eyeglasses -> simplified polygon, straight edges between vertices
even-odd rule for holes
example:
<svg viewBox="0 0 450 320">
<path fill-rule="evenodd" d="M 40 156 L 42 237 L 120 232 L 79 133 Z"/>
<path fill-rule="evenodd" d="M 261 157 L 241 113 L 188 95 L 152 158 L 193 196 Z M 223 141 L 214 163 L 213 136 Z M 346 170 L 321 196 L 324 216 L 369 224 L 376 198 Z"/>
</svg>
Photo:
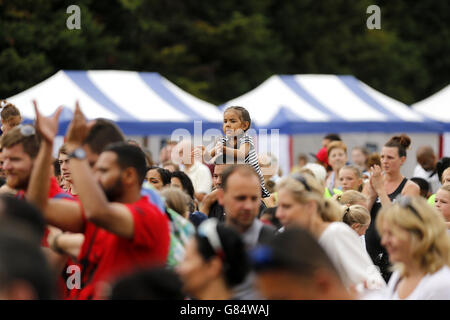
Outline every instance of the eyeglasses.
<svg viewBox="0 0 450 320">
<path fill-rule="evenodd" d="M 197 234 L 201 237 L 207 239 L 216 254 L 219 255 L 222 259 L 226 256 L 225 255 L 223 248 L 221 244 L 220 238 L 217 231 L 218 219 L 215 218 L 211 218 L 201 223 L 197 230 Z"/>
<path fill-rule="evenodd" d="M 30 125 L 20 125 L 20 133 L 25 137 L 31 136 L 36 134 L 36 131 L 34 127 Z"/>
<path fill-rule="evenodd" d="M 296 174 L 292 176 L 294 179 L 303 184 L 306 190 L 310 192 L 311 190 L 311 189 L 306 180 L 304 176 L 300 174 Z"/>
<path fill-rule="evenodd" d="M 412 212 L 423 222 L 423 220 L 418 211 L 413 207 L 412 202 L 412 198 L 408 196 L 403 196 L 399 195 L 396 199 L 396 202 L 403 208 L 408 209 Z"/>
</svg>

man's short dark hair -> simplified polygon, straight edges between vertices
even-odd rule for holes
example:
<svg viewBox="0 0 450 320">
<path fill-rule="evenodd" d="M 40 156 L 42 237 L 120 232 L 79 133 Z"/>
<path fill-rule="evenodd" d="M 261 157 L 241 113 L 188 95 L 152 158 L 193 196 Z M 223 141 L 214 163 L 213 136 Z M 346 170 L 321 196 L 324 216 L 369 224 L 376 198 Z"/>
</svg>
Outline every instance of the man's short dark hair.
<svg viewBox="0 0 450 320">
<path fill-rule="evenodd" d="M 332 133 L 331 134 L 327 134 L 323 139 L 331 140 L 330 141 L 330 142 L 333 141 L 342 141 L 342 140 L 338 134 Z"/>
<path fill-rule="evenodd" d="M 272 239 L 269 245 L 259 246 L 251 252 L 251 258 L 254 269 L 258 272 L 271 271 L 286 271 L 302 277 L 308 278 L 314 275 L 315 271 L 321 269 L 325 270 L 340 280 L 338 273 L 331 260 L 315 238 L 307 230 L 297 227 L 290 227 Z"/>
<path fill-rule="evenodd" d="M 136 170 L 138 177 L 138 181 L 140 185 L 144 182 L 147 170 L 145 158 L 145 154 L 143 152 L 140 148 L 125 142 L 116 142 L 108 145 L 102 152 L 114 152 L 117 156 L 117 162 L 120 168 L 123 170 L 130 167 L 134 168 Z"/>
<path fill-rule="evenodd" d="M 235 172 L 239 172 L 247 176 L 252 175 L 256 176 L 259 181 L 259 176 L 253 167 L 247 164 L 236 164 L 230 166 L 226 168 L 222 174 L 222 187 L 225 192 L 227 184 L 227 183 L 230 176 Z"/>
<path fill-rule="evenodd" d="M 155 267 L 150 269 L 140 270 L 126 276 L 118 280 L 113 286 L 110 298 L 112 300 L 183 300 L 185 297 L 182 290 L 182 282 L 177 273 L 170 269 L 159 267 Z"/>
<path fill-rule="evenodd" d="M 7 290 L 16 283 L 20 282 L 24 282 L 30 286 L 35 294 L 35 298 L 41 300 L 46 300 L 55 298 L 55 288 L 53 284 L 54 278 L 47 261 L 38 243 L 34 243 L 25 238 L 21 230 L 2 226 L 0 228 L 0 291 Z"/>
<path fill-rule="evenodd" d="M 32 241 L 36 240 L 38 244 L 44 235 L 46 223 L 40 210 L 30 203 L 19 199 L 9 194 L 0 194 L 0 225 L 5 225 L 9 224 L 13 225 L 18 229 L 24 230 L 24 234 Z"/>
<path fill-rule="evenodd" d="M 83 144 L 87 144 L 93 153 L 100 154 L 108 144 L 118 142 L 124 142 L 125 138 L 122 132 L 118 126 L 113 122 L 109 120 L 100 118 L 95 120 L 95 124 L 93 125 L 83 143 Z"/>
<path fill-rule="evenodd" d="M 2 148 L 11 148 L 17 145 L 22 144 L 24 152 L 30 156 L 30 158 L 35 159 L 39 151 L 40 145 L 40 141 L 39 137 L 35 132 L 34 126 L 30 125 L 20 125 L 15 127 L 9 131 L 1 137 L 1 144 Z"/>
</svg>

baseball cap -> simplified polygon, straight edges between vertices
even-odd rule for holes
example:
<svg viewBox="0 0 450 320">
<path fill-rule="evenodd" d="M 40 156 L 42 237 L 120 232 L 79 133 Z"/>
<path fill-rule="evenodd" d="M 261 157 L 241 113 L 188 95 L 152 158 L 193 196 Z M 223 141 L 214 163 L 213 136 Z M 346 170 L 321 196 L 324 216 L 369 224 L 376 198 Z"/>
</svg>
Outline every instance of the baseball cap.
<svg viewBox="0 0 450 320">
<path fill-rule="evenodd" d="M 326 147 L 322 147 L 316 154 L 311 153 L 312 156 L 319 161 L 324 164 L 328 165 L 328 158 L 327 149 Z"/>
</svg>

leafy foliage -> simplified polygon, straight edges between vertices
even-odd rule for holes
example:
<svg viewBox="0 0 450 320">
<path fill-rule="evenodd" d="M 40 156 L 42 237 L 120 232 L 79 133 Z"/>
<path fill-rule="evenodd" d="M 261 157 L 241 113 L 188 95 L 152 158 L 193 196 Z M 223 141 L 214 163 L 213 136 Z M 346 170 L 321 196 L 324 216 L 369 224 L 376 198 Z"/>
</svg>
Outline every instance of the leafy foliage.
<svg viewBox="0 0 450 320">
<path fill-rule="evenodd" d="M 251 90 L 273 74 L 319 73 L 332 74 L 352 74 L 377 89 L 408 104 L 425 98 L 450 83 L 450 2 L 445 0 L 401 1 L 296 0 L 203 1 L 193 0 L 118 0 L 104 1 L 80 0 L 75 3 L 81 7 L 81 30 L 66 29 L 67 9 L 74 1 L 52 0 L 0 0 L 0 97 L 7 97 L 23 91 L 62 69 L 110 69 L 148 71 L 157 71 L 192 94 L 216 104 L 220 104 Z M 381 30 L 368 30 L 366 26 L 368 15 L 365 8 L 376 3 L 381 9 Z"/>
</svg>

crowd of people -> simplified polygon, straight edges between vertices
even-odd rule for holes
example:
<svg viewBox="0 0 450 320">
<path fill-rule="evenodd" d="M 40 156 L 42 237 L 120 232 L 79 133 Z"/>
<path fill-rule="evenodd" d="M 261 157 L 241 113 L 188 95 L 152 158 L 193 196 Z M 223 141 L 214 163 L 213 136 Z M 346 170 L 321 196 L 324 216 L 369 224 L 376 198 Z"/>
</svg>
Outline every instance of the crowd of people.
<svg viewBox="0 0 450 320">
<path fill-rule="evenodd" d="M 205 299 L 209 300 L 310 299 L 450 299 L 450 158 L 438 158 L 430 146 L 421 146 L 417 153 L 417 166 L 411 179 L 402 175 L 401 169 L 412 141 L 406 134 L 392 137 L 382 148 L 379 154 L 371 154 L 362 146 L 350 151 L 337 134 L 327 134 L 312 163 L 306 154 L 301 154 L 291 172 L 283 175 L 273 154 L 259 154 L 250 133 L 251 117 L 245 107 L 233 106 L 224 111 L 223 134 L 212 146 L 194 145 L 192 140 L 168 141 L 161 150 L 158 161 L 153 161 L 146 150 L 135 141 L 127 140 L 115 122 L 103 119 L 87 121 L 78 103 L 61 147 L 53 158 L 60 108 L 52 116 L 44 117 L 35 101 L 36 122 L 23 125 L 19 107 L 1 100 L 0 255 L 0 299 Z"/>
</svg>

